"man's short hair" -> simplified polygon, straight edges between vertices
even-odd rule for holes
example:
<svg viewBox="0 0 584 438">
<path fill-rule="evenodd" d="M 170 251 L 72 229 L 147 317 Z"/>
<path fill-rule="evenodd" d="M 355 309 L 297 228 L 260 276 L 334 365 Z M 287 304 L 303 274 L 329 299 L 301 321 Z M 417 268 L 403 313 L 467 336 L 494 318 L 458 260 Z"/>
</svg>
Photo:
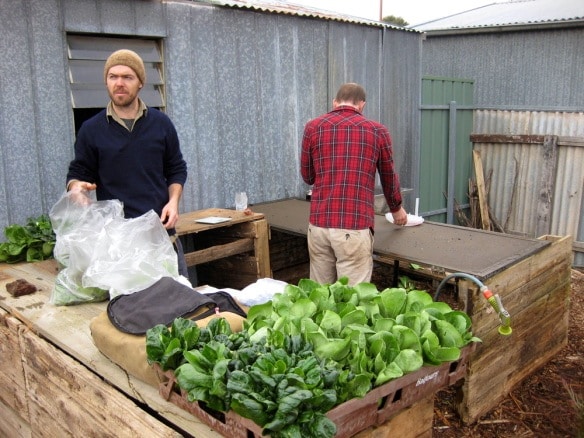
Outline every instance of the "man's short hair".
<svg viewBox="0 0 584 438">
<path fill-rule="evenodd" d="M 358 84 L 354 83 L 346 83 L 341 86 L 338 91 L 336 97 L 336 102 L 349 102 L 356 105 L 362 102 L 366 102 L 366 94 L 364 88 Z"/>
</svg>

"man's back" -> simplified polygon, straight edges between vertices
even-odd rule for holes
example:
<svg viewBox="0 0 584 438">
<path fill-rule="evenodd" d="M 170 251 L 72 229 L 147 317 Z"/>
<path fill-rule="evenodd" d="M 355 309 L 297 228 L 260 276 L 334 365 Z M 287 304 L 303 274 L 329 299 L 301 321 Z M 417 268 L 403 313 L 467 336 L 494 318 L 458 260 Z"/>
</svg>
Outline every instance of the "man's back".
<svg viewBox="0 0 584 438">
<path fill-rule="evenodd" d="M 374 218 L 374 204 L 375 176 L 379 164 L 388 169 L 391 159 L 391 140 L 388 130 L 382 125 L 366 118 L 354 108 L 350 106 L 339 106 L 333 110 L 309 122 L 305 127 L 301 165 L 302 176 L 308 184 L 312 184 L 311 211 L 310 222 L 320 227 L 355 229 L 365 229 L 373 226 Z"/>
</svg>

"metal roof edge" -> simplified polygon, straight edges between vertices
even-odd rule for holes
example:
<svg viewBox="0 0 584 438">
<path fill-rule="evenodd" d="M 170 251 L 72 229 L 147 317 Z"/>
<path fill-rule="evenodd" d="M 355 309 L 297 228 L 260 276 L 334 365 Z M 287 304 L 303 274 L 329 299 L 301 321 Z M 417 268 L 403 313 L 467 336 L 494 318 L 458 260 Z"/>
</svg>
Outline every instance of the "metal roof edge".
<svg viewBox="0 0 584 438">
<path fill-rule="evenodd" d="M 269 1 L 235 0 L 165 0 L 169 3 L 172 2 L 189 3 L 205 5 L 210 5 L 229 8 L 288 15 L 349 23 L 390 29 L 423 34 L 421 30 L 393 25 L 389 23 L 352 16 L 302 5 L 297 5 L 292 2 L 285 2 L 277 0 Z"/>
<path fill-rule="evenodd" d="M 554 21 L 527 23 L 489 25 L 470 27 L 457 27 L 420 31 L 426 34 L 426 37 L 445 36 L 465 34 L 499 33 L 504 32 L 531 31 L 538 30 L 561 29 L 580 27 L 584 27 L 584 19 L 578 19 L 576 20 Z"/>
<path fill-rule="evenodd" d="M 414 29 L 425 26 L 431 23 L 444 20 L 450 18 L 466 14 L 469 12 L 475 11 L 495 5 L 497 2 L 484 5 L 478 7 L 463 11 L 454 13 L 443 17 L 433 19 L 420 23 L 409 25 L 408 28 Z"/>
</svg>

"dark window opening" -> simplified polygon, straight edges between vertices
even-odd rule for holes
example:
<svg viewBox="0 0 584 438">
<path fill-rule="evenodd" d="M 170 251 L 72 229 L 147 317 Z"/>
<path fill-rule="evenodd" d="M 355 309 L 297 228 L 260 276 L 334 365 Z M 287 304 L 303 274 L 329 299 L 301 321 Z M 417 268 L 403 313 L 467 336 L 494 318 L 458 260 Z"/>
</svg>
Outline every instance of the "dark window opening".
<svg viewBox="0 0 584 438">
<path fill-rule="evenodd" d="M 74 114 L 75 130 L 75 136 L 76 136 L 81 126 L 84 122 L 103 110 L 103 108 L 77 108 L 73 110 Z"/>
</svg>

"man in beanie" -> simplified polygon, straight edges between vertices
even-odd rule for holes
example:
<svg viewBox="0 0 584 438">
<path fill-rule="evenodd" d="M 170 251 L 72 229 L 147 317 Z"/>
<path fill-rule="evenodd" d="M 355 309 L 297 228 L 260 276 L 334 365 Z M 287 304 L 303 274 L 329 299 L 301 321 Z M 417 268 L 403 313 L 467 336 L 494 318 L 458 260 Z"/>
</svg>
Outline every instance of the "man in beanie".
<svg viewBox="0 0 584 438">
<path fill-rule="evenodd" d="M 399 178 L 394 168 L 392 143 L 388 129 L 380 123 L 366 118 L 362 113 L 366 103 L 366 92 L 360 84 L 346 83 L 340 87 L 334 100 L 332 110 L 308 122 L 305 126 L 301 149 L 301 175 L 305 183 L 312 186 L 312 190 L 307 238 L 310 262 L 310 278 L 320 283 L 333 283 L 341 277 L 347 277 L 350 285 L 371 281 L 372 274 L 375 213 L 374 208 L 375 175 L 379 174 L 381 186 L 396 225 L 406 225 L 407 214 L 402 206 Z"/>
<path fill-rule="evenodd" d="M 79 130 L 75 144 L 75 157 L 70 163 L 67 175 L 67 190 L 74 192 L 96 190 L 97 200 L 119 200 L 123 203 L 125 218 L 135 218 L 151 210 L 156 212 L 170 235 L 175 236 L 175 228 L 179 215 L 179 202 L 187 176 L 187 165 L 182 155 L 176 130 L 168 116 L 155 108 L 147 107 L 138 95 L 147 80 L 143 61 L 138 54 L 130 50 L 123 49 L 112 53 L 105 63 L 104 78 L 110 101 L 106 109 L 84 122 Z M 189 278 L 180 239 L 174 239 L 178 255 L 179 273 Z"/>
</svg>

